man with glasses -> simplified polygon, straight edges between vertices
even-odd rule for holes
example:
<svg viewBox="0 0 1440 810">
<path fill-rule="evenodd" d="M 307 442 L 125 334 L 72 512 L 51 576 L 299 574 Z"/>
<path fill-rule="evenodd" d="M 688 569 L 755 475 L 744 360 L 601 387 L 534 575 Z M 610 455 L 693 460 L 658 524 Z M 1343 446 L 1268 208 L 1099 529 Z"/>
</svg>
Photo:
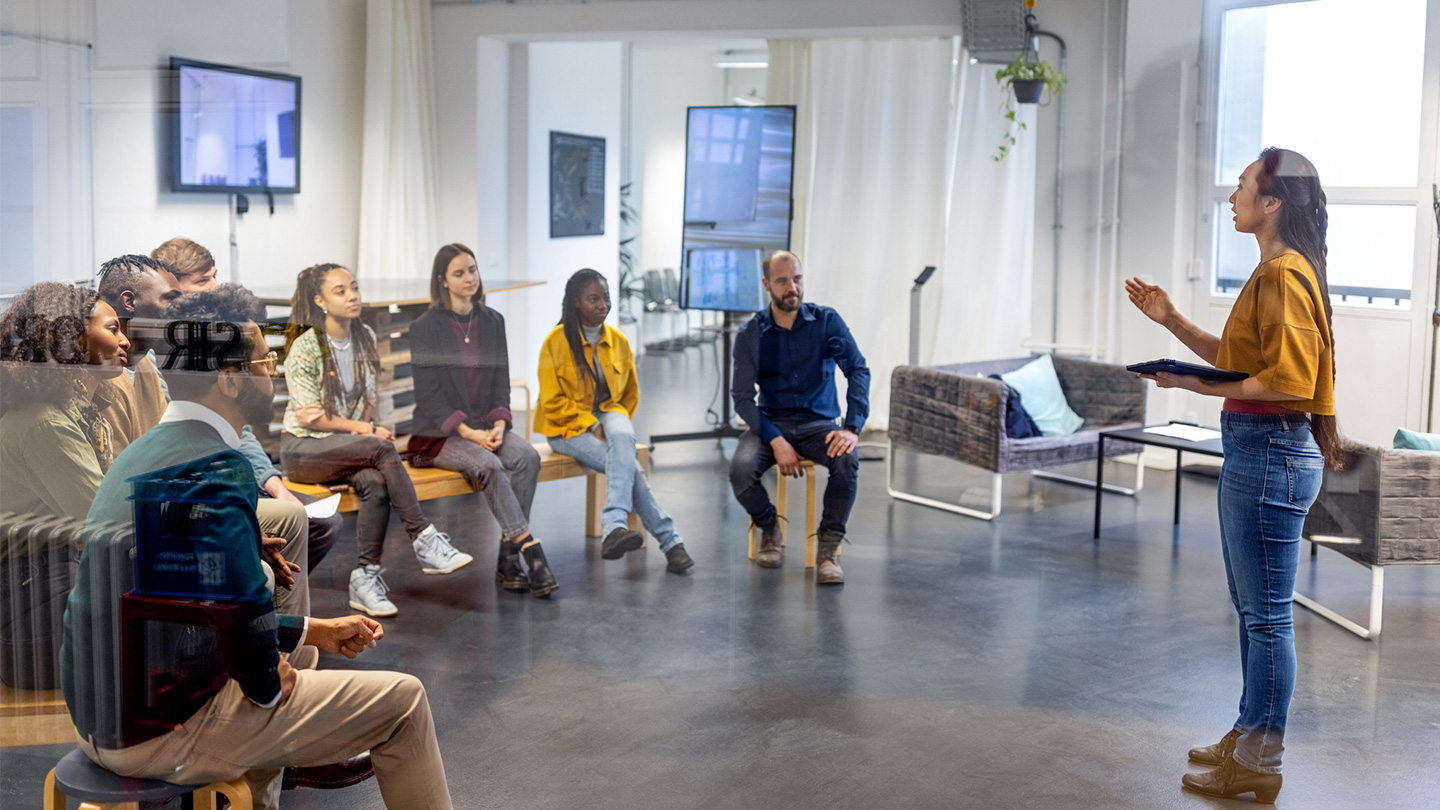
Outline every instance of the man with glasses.
<svg viewBox="0 0 1440 810">
<path fill-rule="evenodd" d="M 320 650 L 355 657 L 384 638 L 380 624 L 366 617 L 310 618 L 267 609 L 267 578 L 257 551 L 256 527 L 245 507 L 259 495 L 238 452 L 242 425 L 267 417 L 272 404 L 275 364 L 257 324 L 264 311 L 253 295 L 233 284 L 178 299 L 167 314 L 173 319 L 164 347 L 156 346 L 173 398 L 158 425 L 119 455 L 102 483 L 86 520 L 89 527 L 132 524 L 132 482 L 164 470 L 165 496 L 197 479 L 204 480 L 212 507 L 161 508 L 174 541 L 192 540 L 195 554 L 224 574 L 203 584 L 222 590 L 246 619 L 199 643 L 187 625 L 150 622 L 133 664 L 117 653 L 121 595 L 93 584 L 108 578 L 114 546 L 101 534 L 86 543 L 66 612 L 61 657 L 62 688 L 85 755 L 116 774 L 198 785 L 245 776 L 259 810 L 278 808 L 281 768 L 335 764 L 368 749 L 385 806 L 435 810 L 452 808 L 426 691 L 415 677 L 395 672 L 313 669 Z M 122 662 L 159 683 L 184 683 L 184 696 L 150 706 L 162 727 L 135 730 L 122 722 L 139 707 L 118 704 L 112 685 L 123 682 Z M 135 565 L 144 572 L 151 559 L 142 553 Z"/>
<path fill-rule="evenodd" d="M 276 608 L 283 613 L 306 615 L 310 614 L 309 572 L 334 543 L 338 533 L 339 515 L 323 519 L 310 519 L 302 502 L 283 487 L 280 475 L 255 437 L 250 425 L 246 424 L 240 432 L 238 450 L 251 465 L 258 486 L 264 495 L 258 499 L 255 509 L 276 581 L 274 592 Z M 198 293 L 189 293 L 173 300 L 161 317 L 143 321 L 133 330 L 135 353 L 153 357 L 163 379 L 186 367 L 187 359 L 170 341 L 176 336 L 185 337 L 182 329 L 167 337 L 174 312 L 184 310 Z M 278 355 L 269 350 L 264 357 L 245 361 L 252 373 L 273 377 L 278 372 Z M 260 395 L 250 392 L 249 415 L 269 417 L 273 394 L 262 404 L 253 398 Z M 253 298 L 252 293 L 237 285 L 215 285 L 208 293 Z"/>
</svg>

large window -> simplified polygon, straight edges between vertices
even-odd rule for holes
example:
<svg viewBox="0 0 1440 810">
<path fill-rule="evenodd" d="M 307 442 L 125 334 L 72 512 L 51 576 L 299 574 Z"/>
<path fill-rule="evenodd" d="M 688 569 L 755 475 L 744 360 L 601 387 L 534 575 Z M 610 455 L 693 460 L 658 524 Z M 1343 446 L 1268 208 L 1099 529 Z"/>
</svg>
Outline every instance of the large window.
<svg viewBox="0 0 1440 810">
<path fill-rule="evenodd" d="M 1222 0 L 1211 185 L 1213 292 L 1236 295 L 1259 260 L 1254 239 L 1233 232 L 1228 201 L 1242 171 L 1265 146 L 1281 146 L 1301 152 L 1316 164 L 1329 199 L 1329 283 L 1335 304 L 1409 308 L 1414 275 L 1416 238 L 1421 192 L 1420 167 L 1426 0 L 1314 0 L 1266 3 Z"/>
</svg>

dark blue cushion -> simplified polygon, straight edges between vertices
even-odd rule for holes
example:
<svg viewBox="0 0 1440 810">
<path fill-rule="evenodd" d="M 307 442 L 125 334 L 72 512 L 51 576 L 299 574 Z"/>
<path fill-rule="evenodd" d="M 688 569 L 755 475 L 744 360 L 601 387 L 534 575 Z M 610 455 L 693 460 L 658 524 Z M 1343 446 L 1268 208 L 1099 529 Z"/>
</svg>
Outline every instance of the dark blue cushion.
<svg viewBox="0 0 1440 810">
<path fill-rule="evenodd" d="M 156 780 L 127 778 L 115 774 L 91 761 L 82 751 L 77 749 L 65 755 L 55 768 L 56 783 L 68 797 L 85 801 L 113 803 L 169 798 L 191 793 L 205 785 L 178 785 Z"/>
<path fill-rule="evenodd" d="M 1013 439 L 1022 439 L 1040 436 L 1041 432 L 1024 408 L 1020 393 L 1003 380 L 998 374 L 991 374 L 990 378 L 997 380 L 1005 391 L 1007 397 L 1004 417 L 1006 437 Z"/>
</svg>

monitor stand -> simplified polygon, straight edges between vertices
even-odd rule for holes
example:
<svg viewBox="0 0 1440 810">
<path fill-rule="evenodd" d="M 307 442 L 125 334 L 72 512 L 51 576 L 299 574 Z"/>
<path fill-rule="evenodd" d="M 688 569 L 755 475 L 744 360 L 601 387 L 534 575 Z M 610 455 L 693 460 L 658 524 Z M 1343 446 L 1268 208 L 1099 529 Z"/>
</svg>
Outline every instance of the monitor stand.
<svg viewBox="0 0 1440 810">
<path fill-rule="evenodd" d="M 722 371 L 721 386 L 722 412 L 720 425 L 704 431 L 670 434 L 652 435 L 649 441 L 652 446 L 658 443 L 711 439 L 717 442 L 725 438 L 739 438 L 745 431 L 732 424 L 733 416 L 729 386 L 732 372 L 732 312 L 725 311 L 722 329 Z"/>
</svg>

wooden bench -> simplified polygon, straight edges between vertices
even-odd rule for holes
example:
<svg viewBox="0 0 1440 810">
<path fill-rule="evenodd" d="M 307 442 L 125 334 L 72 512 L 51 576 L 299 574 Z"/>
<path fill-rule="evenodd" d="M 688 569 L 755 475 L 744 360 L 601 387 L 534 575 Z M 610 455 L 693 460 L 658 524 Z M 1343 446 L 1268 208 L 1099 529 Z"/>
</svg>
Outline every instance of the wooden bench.
<svg viewBox="0 0 1440 810">
<path fill-rule="evenodd" d="M 605 504 L 606 488 L 605 476 L 590 470 L 568 455 L 554 452 L 547 443 L 536 443 L 532 445 L 541 457 L 541 466 L 538 481 L 543 482 L 586 476 L 585 534 L 598 537 L 603 531 L 601 516 Z M 412 467 L 406 462 L 405 468 L 413 483 L 418 499 L 422 501 L 455 495 L 469 494 L 475 491 L 460 473 L 433 467 Z M 338 509 L 342 512 L 354 512 L 359 510 L 359 499 L 353 488 L 346 486 L 331 488 L 318 484 L 301 484 L 287 478 L 282 481 L 288 489 L 320 498 L 339 492 L 342 496 Z M 636 443 L 636 457 L 648 478 L 650 467 L 650 449 L 648 445 Z M 629 528 L 644 533 L 638 514 L 632 511 L 629 517 Z"/>
</svg>

